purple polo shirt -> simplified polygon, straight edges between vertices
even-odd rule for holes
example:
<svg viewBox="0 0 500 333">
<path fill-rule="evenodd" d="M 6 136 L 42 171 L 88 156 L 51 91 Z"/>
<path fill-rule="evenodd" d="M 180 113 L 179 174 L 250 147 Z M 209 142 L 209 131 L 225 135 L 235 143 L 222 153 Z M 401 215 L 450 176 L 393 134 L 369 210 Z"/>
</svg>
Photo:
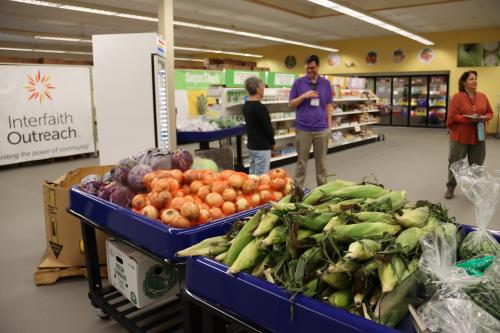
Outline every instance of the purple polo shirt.
<svg viewBox="0 0 500 333">
<path fill-rule="evenodd" d="M 328 127 L 326 116 L 326 106 L 332 102 L 332 94 L 330 81 L 318 75 L 317 84 L 315 85 L 308 76 L 306 76 L 296 79 L 293 84 L 289 97 L 289 101 L 297 97 L 310 90 L 316 90 L 319 94 L 320 101 L 319 106 L 311 106 L 311 99 L 306 99 L 297 107 L 295 124 L 295 128 L 299 130 L 315 132 L 326 130 Z"/>
</svg>

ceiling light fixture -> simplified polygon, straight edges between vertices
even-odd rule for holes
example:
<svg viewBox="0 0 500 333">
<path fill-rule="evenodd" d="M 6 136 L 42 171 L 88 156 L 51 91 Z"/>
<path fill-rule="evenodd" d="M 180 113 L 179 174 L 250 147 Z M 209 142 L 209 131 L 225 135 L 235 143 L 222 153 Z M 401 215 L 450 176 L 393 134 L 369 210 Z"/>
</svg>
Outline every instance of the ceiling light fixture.
<svg viewBox="0 0 500 333">
<path fill-rule="evenodd" d="M 338 52 L 338 49 L 293 40 L 249 32 L 233 29 L 193 23 L 180 21 L 174 21 L 174 25 L 179 26 L 197 29 L 219 32 L 248 37 L 261 39 L 300 46 L 317 49 L 330 52 Z M 9 1 L 35 5 L 56 8 L 76 11 L 102 15 L 113 16 L 154 22 L 158 22 L 158 18 L 150 16 L 138 15 L 114 11 L 100 9 L 77 5 L 71 5 L 47 1 L 29 0 L 11 0 Z"/>
<path fill-rule="evenodd" d="M 179 61 L 183 61 L 200 62 L 204 62 L 204 59 L 189 58 L 181 57 L 175 57 L 174 60 Z"/>
<path fill-rule="evenodd" d="M 31 52 L 52 53 L 77 54 L 86 55 L 90 55 L 93 53 L 89 52 L 79 51 L 59 50 L 44 49 L 32 48 L 18 48 L 4 47 L 0 47 L 0 50 L 13 51 Z"/>
<path fill-rule="evenodd" d="M 261 58 L 264 56 L 263 55 L 247 53 L 235 52 L 231 51 L 219 50 L 207 49 L 190 47 L 178 46 L 174 46 L 174 49 L 177 50 L 189 51 L 200 52 L 212 53 L 221 54 L 235 55 L 239 56 L 248 57 Z"/>
<path fill-rule="evenodd" d="M 425 45 L 433 45 L 435 44 L 431 41 L 408 31 L 397 27 L 391 24 L 385 22 L 371 15 L 368 15 L 357 10 L 355 10 L 336 2 L 328 0 L 308 0 L 308 1 L 316 4 L 333 10 L 355 18 L 377 26 L 401 35 L 416 41 Z"/>
<path fill-rule="evenodd" d="M 92 40 L 88 39 L 77 38 L 69 37 L 48 36 L 47 36 L 38 35 L 34 36 L 35 39 L 50 40 L 59 41 L 78 42 L 92 43 Z"/>
</svg>

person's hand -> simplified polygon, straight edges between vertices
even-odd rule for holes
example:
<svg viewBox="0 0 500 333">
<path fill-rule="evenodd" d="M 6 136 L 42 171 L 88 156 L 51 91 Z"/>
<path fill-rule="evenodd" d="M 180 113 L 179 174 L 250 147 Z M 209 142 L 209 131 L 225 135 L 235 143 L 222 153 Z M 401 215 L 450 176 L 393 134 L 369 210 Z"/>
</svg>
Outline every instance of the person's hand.
<svg viewBox="0 0 500 333">
<path fill-rule="evenodd" d="M 315 98 L 319 96 L 318 92 L 314 90 L 310 90 L 305 93 L 301 95 L 304 99 Z"/>
<path fill-rule="evenodd" d="M 486 119 L 478 117 L 476 118 L 471 118 L 471 120 L 473 123 L 477 123 L 482 122 Z"/>
</svg>

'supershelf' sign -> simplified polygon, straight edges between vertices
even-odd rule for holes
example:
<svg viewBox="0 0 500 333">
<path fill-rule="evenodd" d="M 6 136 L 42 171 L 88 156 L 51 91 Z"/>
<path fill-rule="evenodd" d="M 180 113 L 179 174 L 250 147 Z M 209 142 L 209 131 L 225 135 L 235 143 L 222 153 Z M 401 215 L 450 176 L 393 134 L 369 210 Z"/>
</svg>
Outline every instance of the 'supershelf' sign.
<svg viewBox="0 0 500 333">
<path fill-rule="evenodd" d="M 95 150 L 94 145 L 90 83 L 90 69 L 86 67 L 11 65 L 0 65 L 0 165 L 4 165 L 35 160 L 92 152 Z"/>
</svg>

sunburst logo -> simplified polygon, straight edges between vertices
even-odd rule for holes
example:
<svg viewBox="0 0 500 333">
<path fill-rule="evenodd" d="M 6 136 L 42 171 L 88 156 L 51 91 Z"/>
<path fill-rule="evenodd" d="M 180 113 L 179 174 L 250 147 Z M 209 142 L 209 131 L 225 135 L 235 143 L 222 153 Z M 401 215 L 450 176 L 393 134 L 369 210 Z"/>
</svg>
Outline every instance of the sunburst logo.
<svg viewBox="0 0 500 333">
<path fill-rule="evenodd" d="M 50 99 L 48 100 L 53 100 L 53 97 L 51 96 L 52 90 L 56 88 L 49 81 L 51 77 L 47 75 L 41 76 L 40 71 L 39 69 L 37 73 L 34 77 L 27 75 L 28 79 L 28 85 L 24 87 L 30 94 L 28 100 L 39 100 L 41 105 L 45 98 Z"/>
</svg>

